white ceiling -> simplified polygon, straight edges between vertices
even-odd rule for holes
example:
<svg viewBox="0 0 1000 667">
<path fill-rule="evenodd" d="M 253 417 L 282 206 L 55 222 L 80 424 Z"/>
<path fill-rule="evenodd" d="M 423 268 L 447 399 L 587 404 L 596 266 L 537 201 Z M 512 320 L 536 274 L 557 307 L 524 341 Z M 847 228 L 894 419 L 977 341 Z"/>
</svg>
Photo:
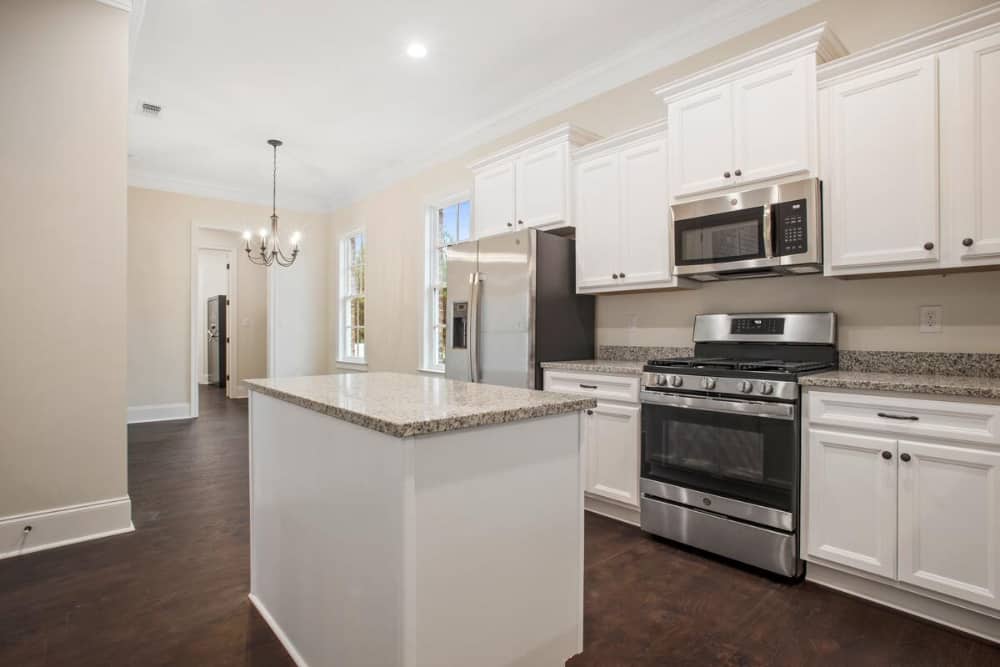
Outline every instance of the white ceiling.
<svg viewBox="0 0 1000 667">
<path fill-rule="evenodd" d="M 279 152 L 278 206 L 327 211 L 413 172 L 432 161 L 450 157 L 799 8 L 814 0 L 422 0 L 278 0 L 145 0 L 133 12 L 129 142 L 130 184 L 245 201 L 270 202 L 271 156 L 267 138 L 282 138 L 286 144 Z M 430 53 L 423 61 L 407 58 L 405 48 L 413 39 L 426 43 Z M 162 105 L 163 113 L 155 120 L 136 113 L 142 100 Z"/>
</svg>

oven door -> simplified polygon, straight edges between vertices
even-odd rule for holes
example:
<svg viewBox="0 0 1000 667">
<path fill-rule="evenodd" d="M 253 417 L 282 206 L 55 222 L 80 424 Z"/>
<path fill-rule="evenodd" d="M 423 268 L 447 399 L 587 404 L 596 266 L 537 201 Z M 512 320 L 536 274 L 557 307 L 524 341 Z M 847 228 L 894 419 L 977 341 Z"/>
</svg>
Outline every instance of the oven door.
<svg viewBox="0 0 1000 667">
<path fill-rule="evenodd" d="M 641 477 L 671 487 L 676 486 L 759 507 L 795 514 L 799 472 L 797 409 L 795 404 L 710 398 L 642 391 L 642 452 Z M 666 498 L 684 503 L 683 498 Z"/>
<path fill-rule="evenodd" d="M 675 275 L 686 275 L 758 269 L 776 266 L 780 263 L 774 256 L 774 245 L 770 206 L 766 205 L 696 217 L 674 220 L 675 245 Z"/>
</svg>

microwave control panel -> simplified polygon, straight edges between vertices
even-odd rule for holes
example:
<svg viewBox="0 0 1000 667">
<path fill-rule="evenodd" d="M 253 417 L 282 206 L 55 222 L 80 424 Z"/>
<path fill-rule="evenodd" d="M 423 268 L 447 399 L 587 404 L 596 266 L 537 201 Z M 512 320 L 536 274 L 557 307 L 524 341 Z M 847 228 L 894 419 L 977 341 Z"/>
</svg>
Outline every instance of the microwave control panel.
<svg viewBox="0 0 1000 667">
<path fill-rule="evenodd" d="M 781 256 L 798 254 L 808 251 L 809 241 L 807 234 L 807 206 L 805 198 L 798 200 L 774 204 L 772 214 L 775 221 L 776 239 L 776 255 Z"/>
</svg>

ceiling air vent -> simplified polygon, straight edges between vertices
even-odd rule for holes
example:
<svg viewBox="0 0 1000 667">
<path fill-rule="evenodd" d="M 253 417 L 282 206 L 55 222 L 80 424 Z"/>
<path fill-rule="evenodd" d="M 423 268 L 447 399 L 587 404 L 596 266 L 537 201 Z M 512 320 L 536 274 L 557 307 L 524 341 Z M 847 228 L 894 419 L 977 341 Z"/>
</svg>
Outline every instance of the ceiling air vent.
<svg viewBox="0 0 1000 667">
<path fill-rule="evenodd" d="M 162 109 L 160 105 L 153 104 L 148 102 L 140 102 L 139 107 L 139 112 L 145 115 L 156 117 L 161 113 Z"/>
</svg>

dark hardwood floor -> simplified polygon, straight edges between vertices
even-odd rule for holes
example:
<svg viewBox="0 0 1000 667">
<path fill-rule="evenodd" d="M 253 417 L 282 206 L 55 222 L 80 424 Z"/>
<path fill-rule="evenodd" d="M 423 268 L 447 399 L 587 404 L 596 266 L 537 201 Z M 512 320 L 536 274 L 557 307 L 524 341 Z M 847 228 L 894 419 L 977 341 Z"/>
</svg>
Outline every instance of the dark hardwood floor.
<svg viewBox="0 0 1000 667">
<path fill-rule="evenodd" d="M 247 426 L 245 402 L 224 400 L 220 391 L 202 391 L 200 420 L 140 425 L 129 427 L 129 484 L 133 505 L 135 533 L 0 561 L 0 666 L 73 665 L 248 665 L 256 667 L 293 664 L 249 602 Z M 631 527 L 597 516 L 587 515 L 585 652 L 570 661 L 569 666 L 663 665 L 1000 665 L 999 647 L 809 584 L 791 586 L 651 538 Z"/>
</svg>

